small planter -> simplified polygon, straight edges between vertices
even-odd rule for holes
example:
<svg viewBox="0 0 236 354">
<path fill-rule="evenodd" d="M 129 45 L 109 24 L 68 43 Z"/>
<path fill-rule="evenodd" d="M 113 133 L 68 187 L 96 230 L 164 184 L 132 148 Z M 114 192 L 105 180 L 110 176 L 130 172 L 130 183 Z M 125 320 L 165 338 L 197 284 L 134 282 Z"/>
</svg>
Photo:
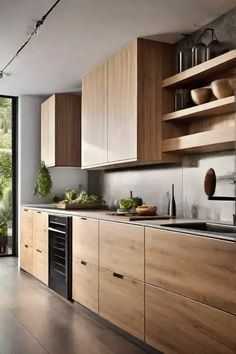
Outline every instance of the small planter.
<svg viewBox="0 0 236 354">
<path fill-rule="evenodd" d="M 0 254 L 5 254 L 7 250 L 8 242 L 8 236 L 0 236 Z"/>
</svg>

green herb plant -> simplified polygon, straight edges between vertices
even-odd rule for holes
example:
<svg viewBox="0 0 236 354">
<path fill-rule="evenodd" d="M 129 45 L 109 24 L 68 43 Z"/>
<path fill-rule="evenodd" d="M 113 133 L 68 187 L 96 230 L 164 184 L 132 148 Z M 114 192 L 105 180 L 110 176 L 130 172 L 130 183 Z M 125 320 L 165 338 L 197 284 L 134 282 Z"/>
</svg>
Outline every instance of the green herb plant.
<svg viewBox="0 0 236 354">
<path fill-rule="evenodd" d="M 50 173 L 44 162 L 42 161 L 39 169 L 35 184 L 35 196 L 36 194 L 39 198 L 43 198 L 50 194 L 53 185 Z"/>
</svg>

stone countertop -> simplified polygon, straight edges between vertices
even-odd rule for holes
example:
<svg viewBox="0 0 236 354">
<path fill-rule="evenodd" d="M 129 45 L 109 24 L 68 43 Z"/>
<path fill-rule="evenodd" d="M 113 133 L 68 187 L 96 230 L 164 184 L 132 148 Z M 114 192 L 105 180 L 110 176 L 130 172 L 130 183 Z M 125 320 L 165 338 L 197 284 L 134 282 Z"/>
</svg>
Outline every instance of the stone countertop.
<svg viewBox="0 0 236 354">
<path fill-rule="evenodd" d="M 48 205 L 42 204 L 29 204 L 27 205 L 22 205 L 22 208 L 44 211 L 52 214 L 84 217 L 88 218 L 92 218 L 106 221 L 110 221 L 129 224 L 146 227 L 162 229 L 168 231 L 187 234 L 192 235 L 203 237 L 209 237 L 217 239 L 225 240 L 233 242 L 236 242 L 236 234 L 219 234 L 211 232 L 178 228 L 174 228 L 173 226 L 167 226 L 172 224 L 186 223 L 207 222 L 206 220 L 186 219 L 183 218 L 169 219 L 145 220 L 129 221 L 127 216 L 120 216 L 112 215 L 112 212 L 109 210 L 69 210 L 59 209 L 53 208 L 49 203 Z"/>
</svg>

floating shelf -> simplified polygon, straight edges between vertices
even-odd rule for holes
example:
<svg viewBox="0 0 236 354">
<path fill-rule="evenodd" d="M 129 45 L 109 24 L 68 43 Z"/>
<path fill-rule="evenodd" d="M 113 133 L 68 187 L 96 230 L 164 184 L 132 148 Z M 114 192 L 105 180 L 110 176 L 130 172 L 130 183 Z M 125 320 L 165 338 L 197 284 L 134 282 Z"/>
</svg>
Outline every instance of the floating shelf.
<svg viewBox="0 0 236 354">
<path fill-rule="evenodd" d="M 233 127 L 229 127 L 220 130 L 216 130 L 208 131 L 182 136 L 176 138 L 172 138 L 163 140 L 162 145 L 162 152 L 174 152 L 178 153 L 185 152 L 205 152 L 226 150 L 230 150 L 235 148 L 235 130 Z"/>
<path fill-rule="evenodd" d="M 206 76 L 214 74 L 233 67 L 236 65 L 236 48 L 224 54 L 188 69 L 180 73 L 166 79 L 162 81 L 162 88 L 175 88 L 194 83 L 198 80 L 204 79 Z"/>
<path fill-rule="evenodd" d="M 235 99 L 234 95 L 229 97 L 213 101 L 203 104 L 189 108 L 180 110 L 166 114 L 163 117 L 163 121 L 183 120 L 194 118 L 206 117 L 218 115 L 228 113 L 234 112 L 236 107 L 235 103 Z"/>
</svg>

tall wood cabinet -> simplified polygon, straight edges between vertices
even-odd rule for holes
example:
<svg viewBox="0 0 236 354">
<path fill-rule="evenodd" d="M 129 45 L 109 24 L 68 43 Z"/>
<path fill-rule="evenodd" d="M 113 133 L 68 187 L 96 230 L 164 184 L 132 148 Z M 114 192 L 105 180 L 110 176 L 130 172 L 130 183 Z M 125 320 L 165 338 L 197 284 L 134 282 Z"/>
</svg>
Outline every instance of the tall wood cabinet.
<svg viewBox="0 0 236 354">
<path fill-rule="evenodd" d="M 70 167 L 80 166 L 81 142 L 81 96 L 77 95 L 61 94 L 57 94 L 52 96 L 44 102 L 42 103 L 41 110 L 41 160 L 44 161 L 47 167 L 54 166 L 61 166 Z"/>
<path fill-rule="evenodd" d="M 171 159 L 169 155 L 162 154 L 161 147 L 162 132 L 161 123 L 162 106 L 168 103 L 169 93 L 161 90 L 162 79 L 171 73 L 174 66 L 172 62 L 174 58 L 172 45 L 143 39 L 138 39 L 133 42 L 113 55 L 106 63 L 83 79 L 82 86 L 82 168 L 109 166 L 120 164 L 146 164 L 158 162 L 165 162 Z"/>
</svg>

